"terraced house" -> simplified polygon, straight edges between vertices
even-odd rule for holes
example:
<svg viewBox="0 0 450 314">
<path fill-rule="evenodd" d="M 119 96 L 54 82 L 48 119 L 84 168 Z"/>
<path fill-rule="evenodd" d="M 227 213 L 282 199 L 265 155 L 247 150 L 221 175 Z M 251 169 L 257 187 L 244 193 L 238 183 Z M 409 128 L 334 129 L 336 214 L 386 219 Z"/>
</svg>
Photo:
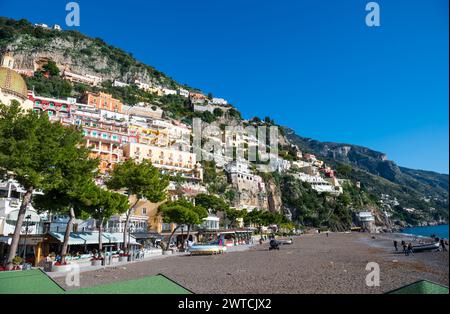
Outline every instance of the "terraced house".
<svg viewBox="0 0 450 314">
<path fill-rule="evenodd" d="M 104 92 L 95 93 L 89 92 L 85 92 L 85 93 L 81 98 L 81 102 L 86 104 L 95 106 L 96 107 L 94 108 L 107 110 L 117 112 L 122 112 L 122 107 L 123 105 L 121 101 L 112 97 L 110 94 L 102 93 Z"/>
<path fill-rule="evenodd" d="M 40 112 L 46 112 L 48 115 L 50 120 L 57 121 L 61 121 L 66 118 L 70 118 L 70 113 L 71 107 L 75 105 L 76 101 L 75 98 L 60 99 L 37 96 L 32 90 L 28 94 L 28 99 L 33 102 L 33 110 Z"/>
</svg>

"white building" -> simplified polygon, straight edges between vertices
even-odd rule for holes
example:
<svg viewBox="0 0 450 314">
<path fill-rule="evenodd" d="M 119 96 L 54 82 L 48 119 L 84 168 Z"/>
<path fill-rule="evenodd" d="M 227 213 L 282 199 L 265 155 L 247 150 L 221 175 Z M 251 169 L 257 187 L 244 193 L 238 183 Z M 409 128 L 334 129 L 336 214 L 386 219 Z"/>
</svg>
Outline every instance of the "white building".
<svg viewBox="0 0 450 314">
<path fill-rule="evenodd" d="M 96 86 L 102 82 L 102 78 L 98 77 L 99 76 L 89 75 L 90 74 L 83 75 L 71 72 L 67 70 L 64 70 L 62 74 L 63 79 L 73 82 L 85 84 L 92 86 Z"/>
<path fill-rule="evenodd" d="M 220 218 L 215 215 L 211 214 L 209 214 L 208 217 L 204 218 L 202 224 L 199 226 L 207 230 L 219 230 Z"/>
<path fill-rule="evenodd" d="M 165 88 L 162 89 L 162 90 L 165 96 L 166 95 L 176 95 L 178 92 L 176 90 Z"/>
<path fill-rule="evenodd" d="M 112 86 L 117 87 L 125 87 L 129 86 L 129 84 L 116 80 L 115 79 L 112 85 Z"/>
<path fill-rule="evenodd" d="M 37 23 L 33 25 L 36 27 L 40 27 L 46 29 L 50 28 L 49 27 L 47 24 L 41 23 Z"/>
<path fill-rule="evenodd" d="M 139 103 L 134 106 L 123 105 L 122 107 L 122 111 L 127 114 L 130 115 L 142 117 L 151 118 L 161 119 L 163 114 L 163 110 L 157 106 L 153 105 L 149 105 L 143 102 Z"/>
<path fill-rule="evenodd" d="M 134 83 L 139 89 L 146 91 L 150 89 L 151 85 L 147 83 L 142 82 L 138 80 L 135 80 Z"/>
<path fill-rule="evenodd" d="M 178 91 L 178 94 L 183 97 L 188 98 L 189 96 L 189 91 L 185 89 L 180 88 Z"/>
<path fill-rule="evenodd" d="M 0 182 L 0 236 L 7 237 L 11 236 L 14 232 L 18 214 L 22 202 L 22 198 L 25 191 L 16 181 L 12 180 Z M 25 234 L 25 224 L 28 223 L 28 230 L 27 234 L 41 234 L 43 230 L 43 224 L 44 220 L 42 215 L 39 215 L 35 209 L 34 209 L 31 204 L 26 209 L 25 217 L 30 217 L 25 220 L 24 224 L 21 230 L 21 234 Z M 5 240 L 10 242 L 10 238 Z M 39 194 L 37 191 L 35 194 Z"/>
<path fill-rule="evenodd" d="M 298 179 L 303 182 L 306 182 L 310 184 L 312 189 L 313 189 L 320 193 L 328 193 L 336 195 L 338 195 L 342 193 L 342 188 L 339 186 L 334 186 L 319 175 L 315 176 L 304 173 L 297 173 L 293 175 Z"/>
<path fill-rule="evenodd" d="M 228 104 L 228 103 L 225 99 L 221 98 L 212 98 L 212 104 L 217 105 L 224 106 Z"/>
<path fill-rule="evenodd" d="M 356 216 L 361 227 L 366 230 L 370 232 L 374 232 L 376 231 L 375 224 L 375 218 L 372 213 L 373 212 L 367 211 L 361 211 L 356 214 Z"/>
</svg>

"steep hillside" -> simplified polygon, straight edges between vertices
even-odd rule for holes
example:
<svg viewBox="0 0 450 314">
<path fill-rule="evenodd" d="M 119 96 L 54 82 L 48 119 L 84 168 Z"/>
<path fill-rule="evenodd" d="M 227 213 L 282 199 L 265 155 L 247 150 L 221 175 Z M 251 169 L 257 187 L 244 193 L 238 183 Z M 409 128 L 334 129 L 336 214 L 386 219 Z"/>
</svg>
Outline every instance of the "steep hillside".
<svg viewBox="0 0 450 314">
<path fill-rule="evenodd" d="M 387 156 L 383 153 L 372 150 L 368 148 L 355 145 L 329 142 L 323 142 L 299 136 L 292 129 L 286 129 L 286 136 L 291 142 L 300 146 L 304 151 L 315 154 L 334 167 L 339 170 L 339 164 L 349 164 L 353 169 L 348 173 L 337 173 L 341 177 L 347 177 L 358 181 L 376 195 L 386 194 L 398 199 L 402 208 L 412 207 L 420 210 L 423 217 L 416 217 L 420 219 L 424 218 L 429 220 L 443 218 L 448 219 L 448 197 L 449 175 L 428 171 L 416 170 L 400 167 L 393 161 L 387 160 Z"/>
<path fill-rule="evenodd" d="M 131 54 L 107 44 L 100 38 L 91 38 L 76 31 L 61 31 L 34 27 L 31 23 L 25 20 L 16 20 L 0 17 L 0 46 L 2 50 L 8 49 L 14 52 L 16 67 L 24 69 L 33 69 L 34 62 L 43 63 L 50 59 L 56 62 L 60 68 L 65 68 L 76 73 L 100 76 L 106 80 L 119 80 L 123 82 L 130 82 L 136 79 L 146 83 L 155 83 L 163 86 L 175 88 L 180 85 L 163 73 L 147 65 L 135 60 Z"/>
</svg>

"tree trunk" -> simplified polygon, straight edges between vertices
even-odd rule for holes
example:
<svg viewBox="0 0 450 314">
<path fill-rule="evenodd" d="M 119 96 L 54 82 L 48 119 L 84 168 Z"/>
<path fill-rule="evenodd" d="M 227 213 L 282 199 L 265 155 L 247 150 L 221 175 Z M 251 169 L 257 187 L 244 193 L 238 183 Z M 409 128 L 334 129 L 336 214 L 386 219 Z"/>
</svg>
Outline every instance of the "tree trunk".
<svg viewBox="0 0 450 314">
<path fill-rule="evenodd" d="M 128 244 L 127 246 L 128 241 L 127 236 L 128 232 L 127 228 L 128 229 L 129 218 L 130 218 L 132 208 L 130 208 L 126 215 L 126 218 L 123 233 L 123 248 L 124 252 L 128 253 Z"/>
<path fill-rule="evenodd" d="M 186 241 L 183 241 L 183 249 L 187 249 L 185 247 L 185 244 L 187 244 L 189 240 L 190 231 L 191 227 L 191 225 L 188 225 L 187 234 Z"/>
<path fill-rule="evenodd" d="M 124 252 L 128 253 L 129 249 L 129 245 L 127 236 L 128 230 L 128 226 L 132 211 L 139 201 L 141 199 L 137 199 L 133 205 L 131 206 L 127 212 L 126 217 L 125 224 L 123 232 L 123 248 Z"/>
<path fill-rule="evenodd" d="M 67 224 L 63 242 L 60 255 L 61 255 L 61 265 L 64 265 L 67 252 L 69 239 L 73 224 L 73 222 L 75 219 L 75 213 L 73 207 L 70 208 L 69 216 L 69 220 Z"/>
<path fill-rule="evenodd" d="M 6 267 L 7 270 L 11 270 L 13 266 L 12 262 L 16 255 L 19 243 L 21 230 L 24 218 L 25 218 L 26 210 L 31 201 L 32 194 L 34 189 L 32 187 L 28 188 L 23 197 L 21 206 L 20 207 L 15 227 L 8 257 Z"/>
<path fill-rule="evenodd" d="M 100 221 L 98 228 L 99 234 L 99 255 L 102 256 L 103 246 L 102 240 L 103 230 L 103 226 L 104 220 L 103 217 Z"/>
<path fill-rule="evenodd" d="M 176 231 L 180 226 L 181 225 L 177 225 L 177 227 L 175 227 L 170 236 L 168 240 L 167 245 L 165 249 L 165 251 L 169 251 L 168 250 L 170 246 L 171 240 L 173 236 Z"/>
</svg>

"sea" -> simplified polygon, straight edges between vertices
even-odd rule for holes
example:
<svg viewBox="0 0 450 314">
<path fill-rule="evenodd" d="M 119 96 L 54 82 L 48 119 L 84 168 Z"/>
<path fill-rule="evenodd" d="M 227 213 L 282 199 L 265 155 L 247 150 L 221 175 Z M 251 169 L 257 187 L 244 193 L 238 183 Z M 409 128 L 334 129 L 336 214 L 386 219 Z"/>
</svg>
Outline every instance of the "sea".
<svg viewBox="0 0 450 314">
<path fill-rule="evenodd" d="M 407 228 L 402 231 L 402 233 L 409 234 L 424 236 L 428 237 L 434 233 L 437 237 L 442 238 L 449 239 L 449 226 L 447 223 L 446 225 L 428 226 Z"/>
</svg>

